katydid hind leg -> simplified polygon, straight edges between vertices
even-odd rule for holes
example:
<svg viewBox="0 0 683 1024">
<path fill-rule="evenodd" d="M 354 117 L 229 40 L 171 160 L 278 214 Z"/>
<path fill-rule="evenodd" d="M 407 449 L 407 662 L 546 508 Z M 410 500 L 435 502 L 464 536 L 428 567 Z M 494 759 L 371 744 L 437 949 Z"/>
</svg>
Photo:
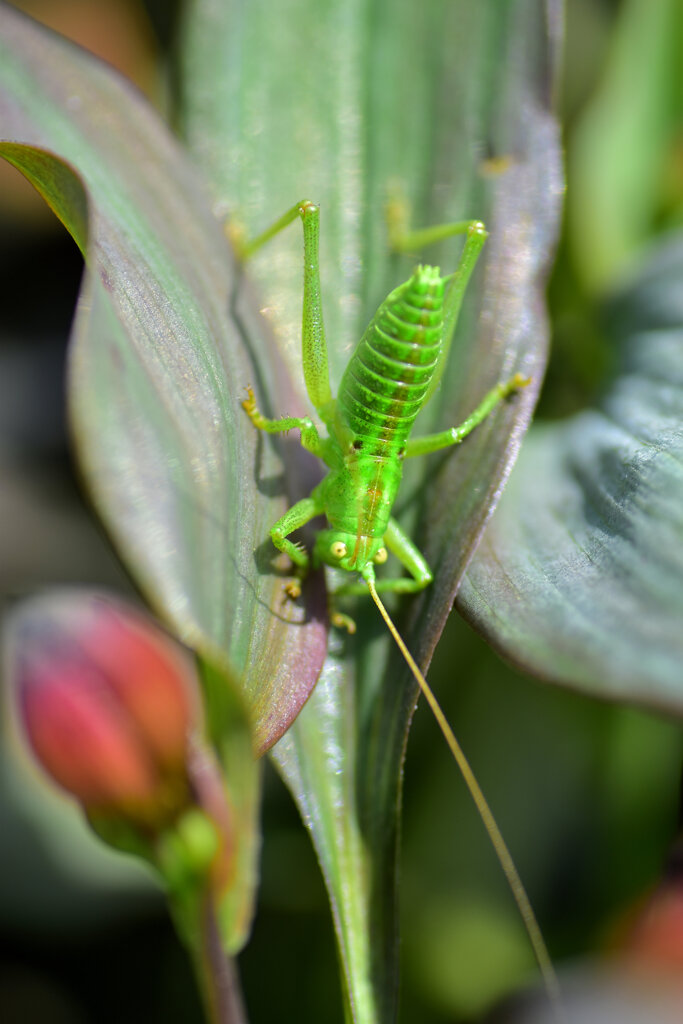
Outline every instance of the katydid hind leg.
<svg viewBox="0 0 683 1024">
<path fill-rule="evenodd" d="M 399 198 L 393 198 L 387 206 L 387 215 L 390 245 L 397 252 L 416 252 L 425 247 L 457 235 L 466 235 L 465 243 L 456 268 L 449 278 L 444 305 L 444 321 L 441 354 L 424 400 L 426 405 L 439 383 L 445 368 L 463 300 L 469 281 L 487 237 L 485 226 L 480 220 L 466 220 L 429 226 L 422 229 L 408 229 L 407 224 L 406 204 Z"/>
<path fill-rule="evenodd" d="M 430 399 L 440 382 L 447 364 L 453 337 L 456 329 L 466 290 L 487 237 L 486 229 L 481 221 L 473 221 L 468 224 L 465 244 L 456 269 L 450 277 L 444 301 L 443 318 L 443 332 L 440 358 L 425 398 L 425 403 Z"/>
<path fill-rule="evenodd" d="M 233 222 L 227 222 L 226 232 L 232 240 L 237 252 L 238 257 L 243 261 L 249 259 L 274 237 L 275 237 L 301 215 L 300 211 L 301 203 L 297 203 L 290 208 L 266 229 L 254 238 L 250 239 L 243 238 L 241 230 L 236 232 L 231 226 Z"/>
<path fill-rule="evenodd" d="M 333 414 L 333 401 L 329 381 L 328 356 L 322 308 L 322 296 L 320 280 L 319 241 L 319 206 L 310 200 L 302 200 L 291 208 L 262 233 L 250 242 L 242 243 L 239 247 L 239 254 L 244 260 L 251 256 L 298 217 L 302 220 L 304 240 L 304 264 L 302 330 L 302 363 L 306 389 L 313 406 L 327 425 Z"/>
</svg>

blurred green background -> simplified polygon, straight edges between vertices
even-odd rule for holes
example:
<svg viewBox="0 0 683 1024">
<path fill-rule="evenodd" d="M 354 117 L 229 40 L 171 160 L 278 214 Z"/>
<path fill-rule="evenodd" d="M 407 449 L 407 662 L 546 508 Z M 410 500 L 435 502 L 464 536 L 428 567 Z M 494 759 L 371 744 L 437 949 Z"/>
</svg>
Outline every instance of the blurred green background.
<svg viewBox="0 0 683 1024">
<path fill-rule="evenodd" d="M 453 615 L 429 676 L 479 778 L 524 878 L 555 960 L 605 955 L 639 899 L 657 880 L 679 827 L 680 729 L 640 711 L 609 706 L 539 684 L 504 665 L 468 627 Z M 683 222 L 683 7 L 677 0 L 569 0 L 564 70 L 559 100 L 568 163 L 568 196 L 564 230 L 550 288 L 553 352 L 538 417 L 561 417 L 591 400 L 611 362 L 600 324 L 600 302 L 653 240 Z M 4 1023 L 42 1021 L 63 1024 L 202 1020 L 191 975 L 165 914 L 162 900 L 142 870 L 95 847 L 73 809 L 42 786 L 7 724 L 0 782 L 0 1016 Z M 62 393 L 64 351 L 81 272 L 77 247 L 12 168 L 2 166 L 0 181 L 0 275 L 4 285 L 0 335 L 0 597 L 4 602 L 60 581 L 128 588 L 129 584 L 81 499 L 68 456 Z M 431 1023 L 480 1020 L 496 997 L 534 977 L 527 942 L 488 840 L 428 712 L 420 706 L 412 729 L 406 770 L 401 893 L 403 970 L 401 1020 Z M 253 938 L 240 961 L 250 1020 L 342 1021 L 336 957 L 326 898 L 313 853 L 290 799 L 272 770 L 267 769 L 261 891 Z M 175 5 L 124 0 L 35 0 L 17 5 L 114 63 L 164 108 L 164 66 L 172 47 Z"/>
</svg>

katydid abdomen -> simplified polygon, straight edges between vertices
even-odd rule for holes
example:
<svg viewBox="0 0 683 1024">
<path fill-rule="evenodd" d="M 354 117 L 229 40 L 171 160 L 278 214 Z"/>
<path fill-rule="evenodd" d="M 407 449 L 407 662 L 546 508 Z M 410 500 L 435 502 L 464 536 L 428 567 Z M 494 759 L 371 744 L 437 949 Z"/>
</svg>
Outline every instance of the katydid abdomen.
<svg viewBox="0 0 683 1024">
<path fill-rule="evenodd" d="M 437 267 L 419 266 L 408 281 L 392 292 L 382 304 L 366 329 L 351 358 L 342 379 L 336 403 L 334 431 L 341 443 L 344 464 L 329 473 L 316 492 L 337 542 L 343 542 L 347 549 L 344 567 L 361 569 L 376 556 L 383 542 L 400 482 L 405 444 L 424 401 L 440 358 L 442 345 L 444 282 Z M 320 560 L 326 561 L 321 548 Z"/>
<path fill-rule="evenodd" d="M 437 267 L 418 266 L 409 280 L 391 293 L 380 307 L 364 333 L 349 362 L 342 379 L 337 399 L 337 415 L 353 437 L 353 442 L 362 455 L 383 455 L 389 458 L 402 456 L 405 444 L 418 414 L 423 405 L 441 354 L 443 333 L 443 304 L 445 283 Z"/>
</svg>

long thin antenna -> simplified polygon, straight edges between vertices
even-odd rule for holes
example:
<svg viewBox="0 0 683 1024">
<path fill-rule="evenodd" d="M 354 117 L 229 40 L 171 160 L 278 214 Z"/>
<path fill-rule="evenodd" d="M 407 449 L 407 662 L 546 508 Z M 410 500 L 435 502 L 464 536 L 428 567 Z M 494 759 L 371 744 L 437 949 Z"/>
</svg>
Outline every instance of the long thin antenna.
<svg viewBox="0 0 683 1024">
<path fill-rule="evenodd" d="M 554 1005 L 558 1021 L 561 1020 L 559 983 L 537 920 L 514 862 L 492 812 L 466 757 L 430 687 L 395 626 L 379 596 L 373 579 L 364 577 L 371 595 L 390 632 L 415 678 L 433 713 L 449 748 L 460 770 L 489 836 L 522 918 L 550 1000 Z"/>
</svg>

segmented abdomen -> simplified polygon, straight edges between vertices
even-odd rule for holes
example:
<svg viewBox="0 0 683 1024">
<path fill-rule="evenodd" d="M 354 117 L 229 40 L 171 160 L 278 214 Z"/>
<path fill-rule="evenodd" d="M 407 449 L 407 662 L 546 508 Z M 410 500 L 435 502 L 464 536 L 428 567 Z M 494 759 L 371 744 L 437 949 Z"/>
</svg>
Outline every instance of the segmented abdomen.
<svg viewBox="0 0 683 1024">
<path fill-rule="evenodd" d="M 345 370 L 337 399 L 339 409 L 353 434 L 398 450 L 403 447 L 425 398 L 440 355 L 442 338 L 444 282 L 437 267 L 418 266 L 410 280 L 393 291 L 382 304 L 362 337 Z"/>
</svg>

